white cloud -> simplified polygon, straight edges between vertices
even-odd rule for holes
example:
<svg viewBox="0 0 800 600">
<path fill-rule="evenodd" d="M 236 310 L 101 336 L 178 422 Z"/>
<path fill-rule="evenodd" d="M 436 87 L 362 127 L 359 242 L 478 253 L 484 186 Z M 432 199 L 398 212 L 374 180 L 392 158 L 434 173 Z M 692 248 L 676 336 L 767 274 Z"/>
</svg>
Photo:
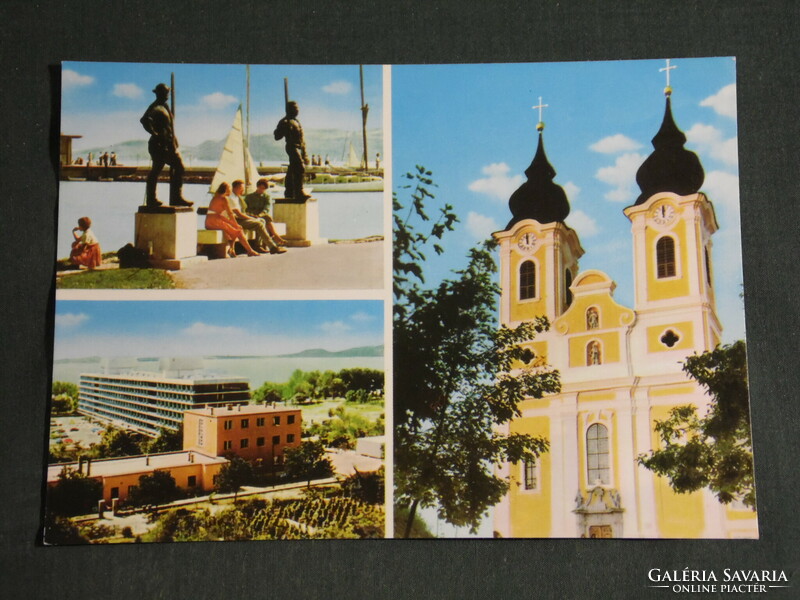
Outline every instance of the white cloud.
<svg viewBox="0 0 800 600">
<path fill-rule="evenodd" d="M 720 89 L 716 94 L 706 98 L 700 102 L 700 106 L 707 107 L 711 107 L 717 114 L 732 118 L 736 118 L 737 107 L 736 90 L 736 84 L 730 84 Z"/>
<path fill-rule="evenodd" d="M 686 132 L 687 140 L 698 148 L 701 152 L 706 153 L 711 157 L 722 162 L 727 165 L 734 166 L 738 164 L 738 142 L 737 137 L 723 139 L 723 135 L 722 131 L 713 126 L 700 123 L 696 123 Z"/>
<path fill-rule="evenodd" d="M 351 330 L 351 327 L 343 321 L 339 320 L 333 321 L 324 322 L 320 325 L 320 329 L 324 332 L 329 335 L 336 336 L 341 335 Z"/>
<path fill-rule="evenodd" d="M 578 232 L 581 237 L 590 237 L 598 233 L 599 229 L 596 220 L 583 211 L 581 210 L 572 210 L 567 218 L 567 224 Z"/>
<path fill-rule="evenodd" d="M 581 190 L 582 189 L 571 181 L 569 181 L 562 186 L 566 193 L 568 199 L 570 203 L 574 203 L 576 200 Z"/>
<path fill-rule="evenodd" d="M 239 336 L 245 333 L 244 329 L 238 327 L 228 326 L 221 326 L 199 322 L 195 322 L 190 326 L 182 330 L 182 333 L 193 336 Z"/>
<path fill-rule="evenodd" d="M 595 175 L 597 179 L 614 187 L 615 188 L 605 194 L 605 198 L 613 202 L 625 202 L 634 199 L 635 181 L 635 176 L 638 169 L 646 158 L 645 156 L 638 153 L 627 153 L 617 157 L 614 165 L 600 168 Z"/>
<path fill-rule="evenodd" d="M 334 81 L 322 87 L 323 91 L 330 94 L 334 94 L 341 95 L 348 94 L 352 90 L 352 86 L 349 82 L 342 80 L 337 80 L 339 81 Z"/>
<path fill-rule="evenodd" d="M 206 95 L 201 98 L 201 104 L 212 109 L 223 109 L 232 104 L 239 102 L 236 97 L 220 92 L 216 92 Z"/>
<path fill-rule="evenodd" d="M 615 134 L 604 138 L 589 146 L 589 149 L 595 152 L 606 154 L 614 154 L 622 152 L 629 152 L 641 148 L 642 144 L 622 134 Z"/>
<path fill-rule="evenodd" d="M 738 221 L 739 207 L 739 178 L 737 175 L 717 170 L 706 174 L 703 190 L 717 207 L 723 206 L 725 211 L 735 215 Z"/>
<path fill-rule="evenodd" d="M 118 83 L 113 86 L 112 94 L 118 97 L 132 99 L 137 99 L 142 97 L 143 91 L 139 86 L 133 83 Z"/>
<path fill-rule="evenodd" d="M 77 327 L 88 320 L 89 316 L 83 313 L 65 313 L 61 314 L 56 314 L 55 319 L 55 325 L 64 328 L 73 328 Z"/>
<path fill-rule="evenodd" d="M 375 316 L 360 311 L 350 316 L 350 320 L 351 320 L 357 323 L 367 323 L 375 320 Z"/>
<path fill-rule="evenodd" d="M 500 227 L 493 218 L 471 211 L 467 214 L 466 228 L 477 240 L 484 240 L 489 238 L 492 232 L 500 230 Z"/>
<path fill-rule="evenodd" d="M 509 176 L 510 168 L 506 163 L 493 163 L 482 168 L 482 173 L 488 177 L 475 180 L 468 185 L 468 189 L 472 191 L 485 194 L 494 199 L 504 201 L 522 184 L 524 180 L 522 175 Z"/>
<path fill-rule="evenodd" d="M 62 87 L 66 90 L 71 88 L 83 86 L 92 84 L 95 80 L 93 76 L 79 74 L 78 72 L 70 69 L 66 69 L 62 71 Z"/>
</svg>

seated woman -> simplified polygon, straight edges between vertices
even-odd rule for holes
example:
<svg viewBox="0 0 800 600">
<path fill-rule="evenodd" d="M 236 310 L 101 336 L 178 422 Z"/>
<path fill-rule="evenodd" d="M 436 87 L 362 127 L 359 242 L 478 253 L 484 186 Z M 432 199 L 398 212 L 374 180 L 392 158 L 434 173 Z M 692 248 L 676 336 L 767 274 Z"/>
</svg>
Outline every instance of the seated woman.
<svg viewBox="0 0 800 600">
<path fill-rule="evenodd" d="M 70 255 L 71 262 L 78 267 L 85 266 L 89 269 L 93 270 L 102 264 L 102 255 L 100 246 L 98 240 L 90 229 L 92 223 L 90 217 L 83 217 L 78 220 L 78 226 L 71 231 L 75 239 L 72 245 L 72 249 Z"/>
<path fill-rule="evenodd" d="M 257 256 L 261 254 L 253 250 L 244 234 L 243 230 L 232 216 L 229 205 L 228 197 L 231 192 L 231 186 L 224 181 L 218 188 L 214 196 L 210 201 L 205 222 L 206 229 L 213 230 L 222 230 L 228 242 L 226 257 L 236 257 L 234 246 L 237 239 L 247 251 L 248 256 Z"/>
</svg>

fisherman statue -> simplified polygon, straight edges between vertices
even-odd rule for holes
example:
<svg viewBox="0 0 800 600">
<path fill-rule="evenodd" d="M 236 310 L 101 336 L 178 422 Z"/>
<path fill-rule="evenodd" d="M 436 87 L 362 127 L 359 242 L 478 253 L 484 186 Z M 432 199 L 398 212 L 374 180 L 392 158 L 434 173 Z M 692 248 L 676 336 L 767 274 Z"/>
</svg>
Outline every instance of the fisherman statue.
<svg viewBox="0 0 800 600">
<path fill-rule="evenodd" d="M 152 92 L 156 95 L 156 100 L 149 106 L 140 120 L 145 130 L 151 134 L 148 147 L 152 162 L 152 167 L 146 182 L 146 207 L 153 208 L 163 205 L 156 197 L 156 190 L 159 175 L 165 165 L 169 165 L 171 169 L 170 178 L 170 190 L 169 205 L 176 207 L 190 207 L 193 203 L 182 197 L 183 174 L 185 170 L 180 153 L 178 149 L 179 145 L 174 130 L 173 114 L 168 104 L 171 88 L 163 83 L 159 83 Z"/>
<path fill-rule="evenodd" d="M 297 200 L 304 200 L 311 197 L 303 191 L 303 183 L 305 171 L 305 166 L 309 161 L 306 151 L 302 128 L 297 118 L 299 111 L 297 103 L 289 100 L 286 104 L 286 116 L 280 120 L 274 132 L 275 140 L 285 139 L 285 150 L 290 160 L 285 179 L 285 197 Z"/>
</svg>

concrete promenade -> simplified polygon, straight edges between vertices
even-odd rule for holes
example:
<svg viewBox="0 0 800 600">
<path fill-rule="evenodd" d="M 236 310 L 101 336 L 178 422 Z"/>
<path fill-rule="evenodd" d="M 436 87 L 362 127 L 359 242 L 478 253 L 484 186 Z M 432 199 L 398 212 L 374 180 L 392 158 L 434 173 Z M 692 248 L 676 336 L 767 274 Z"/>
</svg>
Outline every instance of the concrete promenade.
<svg viewBox="0 0 800 600">
<path fill-rule="evenodd" d="M 384 240 L 358 242 L 354 241 L 327 244 L 303 248 L 287 248 L 286 254 L 251 257 L 241 254 L 235 259 L 216 259 L 170 273 L 179 289 L 275 289 L 286 290 L 309 289 L 329 290 L 354 289 L 380 289 L 383 285 L 383 266 Z"/>
</svg>

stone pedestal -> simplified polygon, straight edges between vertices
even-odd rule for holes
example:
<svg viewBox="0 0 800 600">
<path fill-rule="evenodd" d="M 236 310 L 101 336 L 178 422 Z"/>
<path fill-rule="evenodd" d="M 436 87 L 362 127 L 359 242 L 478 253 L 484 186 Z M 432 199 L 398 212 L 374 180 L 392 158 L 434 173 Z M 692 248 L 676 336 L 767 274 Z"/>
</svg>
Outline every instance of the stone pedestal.
<svg viewBox="0 0 800 600">
<path fill-rule="evenodd" d="M 148 254 L 152 267 L 175 270 L 183 268 L 189 264 L 205 261 L 207 257 L 197 256 L 197 219 L 194 210 L 188 207 L 174 207 L 165 206 L 156 208 L 140 207 L 135 216 L 135 247 L 142 250 Z"/>
<path fill-rule="evenodd" d="M 312 245 L 327 244 L 327 239 L 319 238 L 319 216 L 317 200 L 313 198 L 298 200 L 287 198 L 275 199 L 273 219 L 286 224 L 286 232 L 283 236 L 289 247 L 307 247 Z"/>
</svg>

